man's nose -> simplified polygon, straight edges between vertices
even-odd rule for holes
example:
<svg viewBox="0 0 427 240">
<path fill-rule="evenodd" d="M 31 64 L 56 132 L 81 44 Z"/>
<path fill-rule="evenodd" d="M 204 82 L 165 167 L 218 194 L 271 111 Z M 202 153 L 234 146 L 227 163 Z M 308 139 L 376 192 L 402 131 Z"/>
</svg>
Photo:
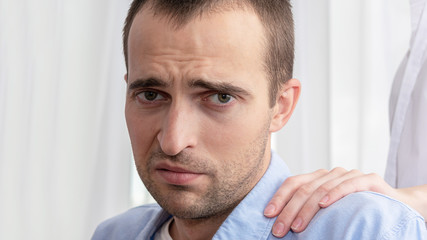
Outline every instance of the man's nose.
<svg viewBox="0 0 427 240">
<path fill-rule="evenodd" d="M 161 148 L 164 153 L 170 156 L 174 156 L 182 151 L 187 148 L 191 148 L 195 146 L 197 142 L 197 138 L 196 134 L 197 128 L 196 126 L 197 122 L 197 116 L 195 115 L 191 106 L 172 104 L 166 116 L 163 120 L 162 126 L 157 136 Z"/>
</svg>

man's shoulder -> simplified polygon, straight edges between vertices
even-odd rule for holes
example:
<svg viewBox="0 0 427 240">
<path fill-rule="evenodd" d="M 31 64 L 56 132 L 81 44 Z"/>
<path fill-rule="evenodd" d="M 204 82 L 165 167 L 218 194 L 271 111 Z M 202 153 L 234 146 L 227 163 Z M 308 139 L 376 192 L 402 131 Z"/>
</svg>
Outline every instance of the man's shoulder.
<svg viewBox="0 0 427 240">
<path fill-rule="evenodd" d="M 427 238 L 424 220 L 421 215 L 408 206 L 396 200 L 381 194 L 370 192 L 359 192 L 348 195 L 325 209 L 321 209 L 313 219 L 309 226 L 308 231 L 303 232 L 302 236 L 306 234 L 323 234 L 329 237 L 329 239 L 409 239 L 407 237 L 417 237 L 415 239 L 423 239 Z"/>
<path fill-rule="evenodd" d="M 168 218 L 168 214 L 163 211 L 161 207 L 157 204 L 148 204 L 137 207 L 131 209 L 123 213 L 106 220 L 99 225 L 95 231 L 94 235 L 92 237 L 93 240 L 100 239 L 134 239 L 141 234 L 145 233 L 149 234 L 155 231 L 159 225 L 161 225 L 162 221 Z"/>
</svg>

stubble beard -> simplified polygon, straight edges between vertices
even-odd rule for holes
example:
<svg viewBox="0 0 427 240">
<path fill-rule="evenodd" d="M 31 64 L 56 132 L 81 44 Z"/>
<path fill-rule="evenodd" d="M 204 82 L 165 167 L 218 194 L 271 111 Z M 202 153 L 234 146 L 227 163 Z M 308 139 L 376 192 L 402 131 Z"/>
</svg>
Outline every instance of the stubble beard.
<svg viewBox="0 0 427 240">
<path fill-rule="evenodd" d="M 169 156 L 165 154 L 160 150 L 155 151 L 150 156 L 145 170 L 136 164 L 139 175 L 147 189 L 162 208 L 177 218 L 198 220 L 216 218 L 220 218 L 224 215 L 228 215 L 251 190 L 262 176 L 264 172 L 261 172 L 265 155 L 266 147 L 269 136 L 268 131 L 264 131 L 264 135 L 259 137 L 250 144 L 247 145 L 248 149 L 242 150 L 239 155 L 241 160 L 228 162 L 233 163 L 223 169 L 216 169 L 208 164 L 212 161 L 192 156 L 185 153 L 181 153 L 175 156 Z M 166 159 L 187 167 L 190 169 L 206 173 L 211 181 L 209 186 L 203 195 L 196 197 L 189 197 L 192 193 L 193 187 L 169 185 L 167 191 L 161 191 L 157 184 L 149 175 L 153 173 L 154 165 L 160 160 Z M 252 166 L 244 172 L 240 171 L 242 164 L 248 162 L 250 158 L 252 162 Z M 219 170 L 226 174 L 219 174 L 227 177 L 220 179 L 217 178 Z M 228 160 L 220 160 L 225 162 Z"/>
</svg>

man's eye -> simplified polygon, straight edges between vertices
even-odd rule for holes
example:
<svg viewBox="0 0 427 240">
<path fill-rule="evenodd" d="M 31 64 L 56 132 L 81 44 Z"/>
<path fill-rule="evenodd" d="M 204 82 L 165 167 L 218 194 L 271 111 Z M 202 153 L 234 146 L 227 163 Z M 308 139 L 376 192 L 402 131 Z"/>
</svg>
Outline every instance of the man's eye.
<svg viewBox="0 0 427 240">
<path fill-rule="evenodd" d="M 151 102 L 161 100 L 165 99 L 164 98 L 162 95 L 156 92 L 150 91 L 146 91 L 139 93 L 137 96 L 141 101 L 146 102 Z"/>
<path fill-rule="evenodd" d="M 217 94 L 213 94 L 208 97 L 210 101 L 214 103 L 215 104 L 221 105 L 229 103 L 233 101 L 234 101 L 235 98 L 232 96 L 228 94 L 222 93 L 215 93 Z"/>
</svg>

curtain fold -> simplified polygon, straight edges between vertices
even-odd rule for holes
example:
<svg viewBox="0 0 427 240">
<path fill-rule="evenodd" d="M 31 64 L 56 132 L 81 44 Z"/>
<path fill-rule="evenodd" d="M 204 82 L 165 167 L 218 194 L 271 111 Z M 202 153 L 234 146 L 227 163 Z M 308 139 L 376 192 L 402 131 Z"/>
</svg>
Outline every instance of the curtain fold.
<svg viewBox="0 0 427 240">
<path fill-rule="evenodd" d="M 317 1 L 303 0 L 293 1 L 296 36 L 296 54 L 294 74 L 302 83 L 302 91 L 300 100 L 292 117 L 284 129 L 274 135 L 274 148 L 285 160 L 294 174 L 309 172 L 322 168 L 328 169 L 339 166 L 349 169 L 359 169 L 365 172 L 375 172 L 383 176 L 386 162 L 389 136 L 388 127 L 388 98 L 394 74 L 409 45 L 410 29 L 409 1 L 394 1 L 380 0 L 376 1 L 362 0 L 341 1 L 337 0 L 321 0 Z"/>
<path fill-rule="evenodd" d="M 129 187 L 131 162 L 130 148 L 124 118 L 125 83 L 123 77 L 125 71 L 121 46 L 121 30 L 128 6 L 129 1 L 59 1 L 39 0 L 35 1 L 0 1 L 0 91 L 1 95 L 0 110 L 0 144 L 0 239 L 88 239 L 100 221 L 127 209 L 130 201 Z"/>
</svg>

